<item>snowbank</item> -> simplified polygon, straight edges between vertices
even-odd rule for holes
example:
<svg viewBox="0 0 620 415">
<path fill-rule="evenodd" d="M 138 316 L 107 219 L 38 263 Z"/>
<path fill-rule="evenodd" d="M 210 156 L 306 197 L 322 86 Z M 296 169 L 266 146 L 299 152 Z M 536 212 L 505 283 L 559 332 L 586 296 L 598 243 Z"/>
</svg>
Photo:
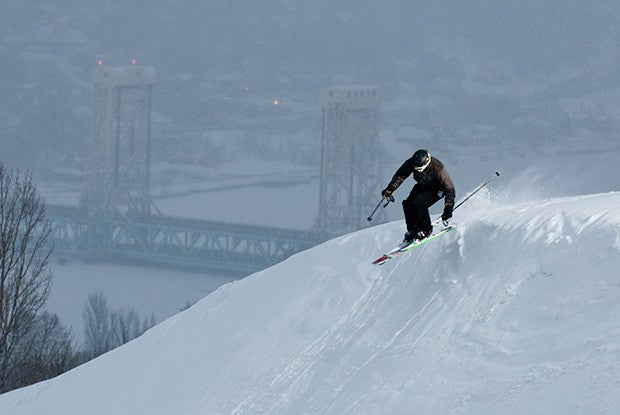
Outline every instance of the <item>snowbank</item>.
<svg viewBox="0 0 620 415">
<path fill-rule="evenodd" d="M 10 414 L 153 414 L 258 413 L 281 414 L 325 413 L 342 414 L 392 414 L 617 413 L 620 409 L 620 326 L 617 319 L 620 306 L 620 192 L 503 206 L 481 201 L 458 210 L 459 229 L 379 268 L 369 263 L 403 235 L 403 221 L 386 224 L 335 239 L 243 280 L 223 286 L 190 309 L 167 320 L 133 342 L 57 378 L 0 396 L 0 412 Z"/>
</svg>

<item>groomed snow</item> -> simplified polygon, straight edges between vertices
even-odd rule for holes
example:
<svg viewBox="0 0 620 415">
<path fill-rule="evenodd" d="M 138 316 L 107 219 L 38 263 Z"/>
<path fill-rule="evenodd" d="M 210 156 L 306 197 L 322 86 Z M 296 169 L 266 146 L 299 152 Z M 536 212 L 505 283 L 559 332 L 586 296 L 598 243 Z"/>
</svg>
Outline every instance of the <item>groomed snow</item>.
<svg viewBox="0 0 620 415">
<path fill-rule="evenodd" d="M 400 220 L 335 239 L 242 280 L 223 286 L 186 311 L 179 313 L 130 343 L 57 378 L 0 396 L 0 412 L 14 415 L 39 414 L 339 414 L 615 414 L 620 412 L 620 270 L 620 192 L 502 206 L 481 197 L 457 210 L 458 230 L 377 268 L 369 263 L 401 238 L 405 226 Z"/>
</svg>

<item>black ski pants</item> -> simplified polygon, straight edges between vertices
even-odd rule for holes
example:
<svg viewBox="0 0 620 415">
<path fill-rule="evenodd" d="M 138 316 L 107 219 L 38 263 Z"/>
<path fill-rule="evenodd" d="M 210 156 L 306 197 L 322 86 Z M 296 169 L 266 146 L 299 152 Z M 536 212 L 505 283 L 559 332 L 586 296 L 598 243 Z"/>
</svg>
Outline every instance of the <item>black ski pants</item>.
<svg viewBox="0 0 620 415">
<path fill-rule="evenodd" d="M 422 185 L 416 184 L 413 188 L 408 197 L 402 202 L 408 232 L 416 233 L 419 231 L 429 232 L 432 227 L 431 221 L 429 213 L 429 208 L 442 198 L 437 191 L 434 191 Z"/>
</svg>

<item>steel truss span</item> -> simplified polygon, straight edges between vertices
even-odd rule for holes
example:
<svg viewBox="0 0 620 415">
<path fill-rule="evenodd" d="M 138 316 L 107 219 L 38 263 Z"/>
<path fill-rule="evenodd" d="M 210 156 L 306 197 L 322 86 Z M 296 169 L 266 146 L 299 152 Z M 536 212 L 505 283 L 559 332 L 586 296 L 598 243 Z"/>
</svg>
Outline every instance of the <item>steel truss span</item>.
<svg viewBox="0 0 620 415">
<path fill-rule="evenodd" d="M 244 275 L 255 272 L 280 262 L 293 254 L 312 247 L 320 241 L 310 232 L 255 226 L 151 216 L 139 216 L 114 219 L 91 219 L 74 208 L 48 206 L 47 210 L 51 228 L 51 238 L 55 246 L 55 255 L 77 257 L 92 261 L 109 261 L 148 265 L 157 265 L 190 270 L 204 270 L 229 274 Z"/>
</svg>

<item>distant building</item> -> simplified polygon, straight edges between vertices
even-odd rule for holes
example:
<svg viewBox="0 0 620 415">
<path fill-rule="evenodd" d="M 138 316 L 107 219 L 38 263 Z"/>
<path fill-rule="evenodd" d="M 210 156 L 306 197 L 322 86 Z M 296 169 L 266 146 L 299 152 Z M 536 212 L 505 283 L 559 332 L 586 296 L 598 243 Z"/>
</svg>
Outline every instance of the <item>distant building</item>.
<svg viewBox="0 0 620 415">
<path fill-rule="evenodd" d="M 367 217 L 376 204 L 381 184 L 381 174 L 379 162 L 378 136 L 379 130 L 379 88 L 371 86 L 334 86 L 321 89 L 320 96 L 323 115 L 320 197 L 317 230 L 321 236 L 328 238 L 360 229 L 367 225 Z"/>
</svg>

